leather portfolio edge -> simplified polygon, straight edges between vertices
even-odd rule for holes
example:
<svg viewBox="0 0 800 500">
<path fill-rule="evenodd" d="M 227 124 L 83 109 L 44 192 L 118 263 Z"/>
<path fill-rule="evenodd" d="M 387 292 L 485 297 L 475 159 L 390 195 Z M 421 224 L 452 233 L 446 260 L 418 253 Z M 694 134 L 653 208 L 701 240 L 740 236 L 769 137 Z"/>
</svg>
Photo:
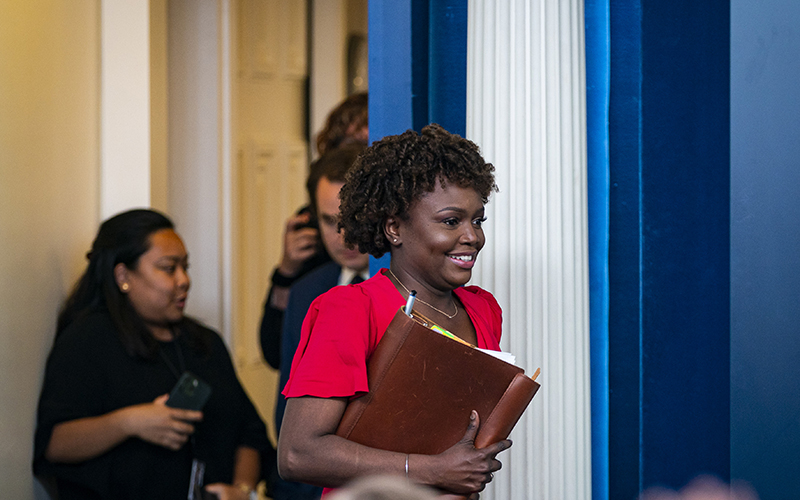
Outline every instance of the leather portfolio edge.
<svg viewBox="0 0 800 500">
<path fill-rule="evenodd" d="M 381 384 L 386 374 L 391 367 L 393 362 L 406 340 L 415 322 L 400 310 L 395 316 L 387 329 L 396 328 L 399 334 L 395 334 L 383 337 L 368 361 L 368 373 L 370 385 L 368 393 L 349 401 L 336 432 L 337 436 L 348 438 L 360 419 L 361 416 L 373 398 L 375 392 Z M 372 370 L 380 366 L 380 371 L 376 373 Z M 400 326 L 393 326 L 397 322 Z M 389 342 L 382 342 L 385 338 Z"/>
<path fill-rule="evenodd" d="M 483 448 L 507 438 L 517 423 L 540 387 L 538 383 L 523 373 L 517 373 L 507 388 L 503 395 L 488 417 L 481 420 L 479 429 L 473 444 L 477 448 Z"/>
</svg>

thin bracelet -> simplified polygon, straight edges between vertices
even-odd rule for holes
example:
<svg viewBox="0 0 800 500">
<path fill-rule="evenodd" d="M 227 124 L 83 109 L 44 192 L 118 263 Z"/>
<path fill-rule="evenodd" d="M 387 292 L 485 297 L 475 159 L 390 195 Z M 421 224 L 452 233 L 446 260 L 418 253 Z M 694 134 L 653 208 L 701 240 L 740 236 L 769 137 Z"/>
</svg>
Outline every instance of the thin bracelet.
<svg viewBox="0 0 800 500">
<path fill-rule="evenodd" d="M 409 479 L 409 456 L 407 453 L 405 461 L 405 473 L 406 479 Z"/>
</svg>

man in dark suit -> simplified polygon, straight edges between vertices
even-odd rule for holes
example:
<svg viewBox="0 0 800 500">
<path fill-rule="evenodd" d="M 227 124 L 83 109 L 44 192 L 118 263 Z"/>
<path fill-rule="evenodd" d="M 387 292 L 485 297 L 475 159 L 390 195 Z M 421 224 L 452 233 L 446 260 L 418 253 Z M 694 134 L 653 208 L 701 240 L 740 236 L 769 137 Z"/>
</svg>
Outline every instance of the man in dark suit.
<svg viewBox="0 0 800 500">
<path fill-rule="evenodd" d="M 338 229 L 339 211 L 339 191 L 344 184 L 345 177 L 365 145 L 353 143 L 344 145 L 325 154 L 312 165 L 307 185 L 312 210 L 317 216 L 321 240 L 332 261 L 322 265 L 309 272 L 291 286 L 286 310 L 284 314 L 281 343 L 280 381 L 275 416 L 276 430 L 279 434 L 286 402 L 280 393 L 288 380 L 293 356 L 300 340 L 300 332 L 303 320 L 313 300 L 335 286 L 356 283 L 368 278 L 369 256 L 347 247 Z M 304 484 L 280 481 L 275 485 L 274 500 L 309 500 L 319 498 L 323 489 Z"/>
</svg>

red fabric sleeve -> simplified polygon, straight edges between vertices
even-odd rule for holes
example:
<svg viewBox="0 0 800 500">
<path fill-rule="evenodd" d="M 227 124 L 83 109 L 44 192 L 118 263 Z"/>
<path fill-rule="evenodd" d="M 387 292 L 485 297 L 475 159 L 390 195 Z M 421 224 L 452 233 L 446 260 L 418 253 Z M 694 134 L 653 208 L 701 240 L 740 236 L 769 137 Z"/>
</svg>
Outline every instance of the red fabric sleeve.
<svg viewBox="0 0 800 500">
<path fill-rule="evenodd" d="M 371 301 L 363 292 L 359 286 L 337 287 L 317 298 L 312 304 L 301 327 L 301 340 L 292 363 L 291 374 L 283 393 L 287 397 L 311 395 L 318 397 L 348 397 L 367 392 L 366 361 L 369 355 L 377 344 L 378 333 L 370 319 L 372 306 Z"/>
</svg>

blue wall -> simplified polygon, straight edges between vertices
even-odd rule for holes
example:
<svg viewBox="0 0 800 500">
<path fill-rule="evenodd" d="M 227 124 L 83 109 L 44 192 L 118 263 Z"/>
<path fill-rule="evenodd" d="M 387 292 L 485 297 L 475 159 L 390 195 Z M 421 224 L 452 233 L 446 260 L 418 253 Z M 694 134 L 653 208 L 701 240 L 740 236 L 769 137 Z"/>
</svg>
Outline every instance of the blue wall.
<svg viewBox="0 0 800 500">
<path fill-rule="evenodd" d="M 731 0 L 731 475 L 750 481 L 763 499 L 800 498 L 800 19 L 800 3 L 796 0 Z"/>
<path fill-rule="evenodd" d="M 700 473 L 711 473 L 728 480 L 730 467 L 729 398 L 729 221 L 729 5 L 727 0 L 611 0 L 610 5 L 610 74 L 609 155 L 610 161 L 609 294 L 609 498 L 635 498 L 641 490 L 658 484 L 677 489 Z"/>
</svg>

